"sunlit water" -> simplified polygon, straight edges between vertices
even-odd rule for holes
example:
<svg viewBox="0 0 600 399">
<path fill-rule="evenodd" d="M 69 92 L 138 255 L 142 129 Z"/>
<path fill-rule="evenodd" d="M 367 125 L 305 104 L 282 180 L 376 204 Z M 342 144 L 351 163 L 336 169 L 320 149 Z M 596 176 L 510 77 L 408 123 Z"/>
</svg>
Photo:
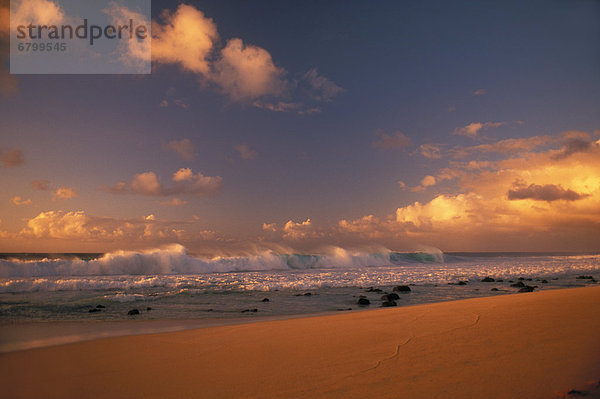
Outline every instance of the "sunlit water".
<svg viewBox="0 0 600 399">
<path fill-rule="evenodd" d="M 600 278 L 600 254 L 567 255 L 561 254 L 444 254 L 439 251 L 405 254 L 385 252 L 375 254 L 351 253 L 339 249 L 329 255 L 279 255 L 268 253 L 255 256 L 206 260 L 187 255 L 183 247 L 175 245 L 168 248 L 142 252 L 123 252 L 91 256 L 56 255 L 43 258 L 25 255 L 2 255 L 0 262 L 0 322 L 62 320 L 194 319 L 256 317 L 351 311 L 382 306 L 381 296 L 398 285 L 410 285 L 411 291 L 395 302 L 400 306 L 494 295 L 504 295 L 518 292 L 510 284 L 523 277 L 525 284 L 544 290 L 596 284 L 594 280 L 579 278 L 585 276 Z M 365 296 L 372 303 L 365 307 L 357 306 L 359 295 Z M 480 282 L 487 275 L 502 282 Z M 467 285 L 453 285 L 459 281 L 466 281 Z M 127 315 L 135 308 L 140 314 Z M 372 287 L 382 292 L 367 292 Z"/>
</svg>

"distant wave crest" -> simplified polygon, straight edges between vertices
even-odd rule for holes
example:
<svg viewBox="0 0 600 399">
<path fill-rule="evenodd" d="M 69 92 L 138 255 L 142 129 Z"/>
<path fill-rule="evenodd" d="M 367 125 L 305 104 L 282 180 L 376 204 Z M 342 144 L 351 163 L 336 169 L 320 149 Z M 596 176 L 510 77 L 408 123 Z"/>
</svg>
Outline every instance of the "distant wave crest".
<svg viewBox="0 0 600 399">
<path fill-rule="evenodd" d="M 378 253 L 353 252 L 340 248 L 333 248 L 326 255 L 279 254 L 267 251 L 255 255 L 234 257 L 221 257 L 210 259 L 204 259 L 190 256 L 182 245 L 173 244 L 169 246 L 142 251 L 117 251 L 108 253 L 94 260 L 64 259 L 21 260 L 17 259 L 0 260 L 0 278 L 56 276 L 151 275 L 192 274 L 223 272 L 308 269 L 347 268 L 378 266 L 389 266 L 416 263 L 444 263 L 444 254 L 436 248 L 429 248 L 413 253 L 400 253 L 389 251 L 382 251 Z"/>
</svg>

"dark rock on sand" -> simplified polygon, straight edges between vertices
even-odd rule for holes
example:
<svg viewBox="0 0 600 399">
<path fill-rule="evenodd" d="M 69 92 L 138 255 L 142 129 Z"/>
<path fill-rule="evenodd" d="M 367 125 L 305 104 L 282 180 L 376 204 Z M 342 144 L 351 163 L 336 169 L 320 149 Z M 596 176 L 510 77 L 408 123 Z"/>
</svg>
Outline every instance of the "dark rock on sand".
<svg viewBox="0 0 600 399">
<path fill-rule="evenodd" d="M 259 310 L 255 308 L 252 309 L 247 309 L 240 311 L 243 313 L 253 312 L 257 312 Z"/>
<path fill-rule="evenodd" d="M 386 301 L 391 301 L 400 299 L 400 297 L 398 294 L 394 293 L 390 293 L 390 294 L 383 295 L 381 298 L 381 300 Z"/>
<path fill-rule="evenodd" d="M 545 280 L 541 280 L 542 285 L 543 284 L 547 284 L 548 282 L 548 281 L 544 279 Z"/>
<path fill-rule="evenodd" d="M 520 288 L 518 292 L 533 292 L 535 288 L 536 287 L 526 286 L 522 288 Z"/>
<path fill-rule="evenodd" d="M 93 309 L 89 309 L 89 313 L 99 312 L 102 310 L 98 308 L 91 308 Z"/>
<path fill-rule="evenodd" d="M 497 279 L 496 282 L 504 282 L 504 280 L 502 279 Z"/>
<path fill-rule="evenodd" d="M 459 285 L 467 285 L 467 282 L 465 281 L 460 281 L 456 284 Z"/>
<path fill-rule="evenodd" d="M 525 278 L 521 277 L 517 279 L 521 281 L 525 280 Z"/>
<path fill-rule="evenodd" d="M 495 280 L 494 279 L 490 277 L 487 277 L 483 279 L 482 278 L 481 282 L 495 282 Z"/>
<path fill-rule="evenodd" d="M 351 308 L 338 308 L 337 311 L 350 311 L 353 309 Z"/>
<path fill-rule="evenodd" d="M 141 312 L 137 309 L 133 309 L 128 311 L 128 315 L 139 315 L 140 313 Z"/>
<path fill-rule="evenodd" d="M 397 306 L 397 303 L 394 301 L 387 301 L 383 302 L 381 306 L 384 307 L 393 307 Z"/>
<path fill-rule="evenodd" d="M 146 311 L 150 311 L 153 309 L 151 307 L 147 307 L 146 310 Z"/>
<path fill-rule="evenodd" d="M 567 394 L 570 396 L 589 396 L 589 392 L 585 391 L 577 390 L 570 390 Z"/>
<path fill-rule="evenodd" d="M 374 292 L 378 293 L 382 292 L 382 290 L 377 288 L 370 287 L 365 291 L 368 292 Z"/>
<path fill-rule="evenodd" d="M 363 306 L 370 305 L 370 301 L 366 298 L 364 297 L 360 297 L 357 302 L 357 304 Z"/>
<path fill-rule="evenodd" d="M 582 275 L 575 278 L 578 279 L 587 279 L 592 280 L 594 279 L 593 276 Z"/>
<path fill-rule="evenodd" d="M 262 299 L 262 302 L 269 302 L 270 301 L 269 298 L 266 298 Z"/>
<path fill-rule="evenodd" d="M 525 287 L 525 284 L 522 282 L 520 281 L 516 283 L 509 285 L 512 287 L 521 288 Z"/>
<path fill-rule="evenodd" d="M 393 288 L 393 291 L 396 292 L 411 292 L 411 288 L 408 286 L 404 285 L 400 285 Z"/>
<path fill-rule="evenodd" d="M 107 308 L 103 305 L 100 304 L 96 306 L 96 308 L 101 309 Z"/>
<path fill-rule="evenodd" d="M 491 291 L 495 291 L 495 292 L 500 290 L 497 288 L 492 288 Z"/>
</svg>

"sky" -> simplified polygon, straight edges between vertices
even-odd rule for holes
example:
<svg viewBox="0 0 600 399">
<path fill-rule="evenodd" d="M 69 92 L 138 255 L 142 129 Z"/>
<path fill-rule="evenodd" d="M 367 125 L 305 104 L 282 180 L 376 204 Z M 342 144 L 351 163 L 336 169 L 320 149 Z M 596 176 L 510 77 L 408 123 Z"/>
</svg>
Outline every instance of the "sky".
<svg viewBox="0 0 600 399">
<path fill-rule="evenodd" d="M 433 246 L 444 251 L 600 251 L 600 2 L 595 0 L 366 2 L 362 1 L 152 1 L 152 73 L 148 75 L 11 75 L 8 71 L 8 1 L 1 0 L 0 148 L 0 252 L 96 252 L 145 249 L 179 242 L 192 253 L 210 256 L 252 254 L 264 251 L 316 253 L 346 249 L 411 251 Z M 28 0 L 40 8 L 53 0 Z"/>
</svg>

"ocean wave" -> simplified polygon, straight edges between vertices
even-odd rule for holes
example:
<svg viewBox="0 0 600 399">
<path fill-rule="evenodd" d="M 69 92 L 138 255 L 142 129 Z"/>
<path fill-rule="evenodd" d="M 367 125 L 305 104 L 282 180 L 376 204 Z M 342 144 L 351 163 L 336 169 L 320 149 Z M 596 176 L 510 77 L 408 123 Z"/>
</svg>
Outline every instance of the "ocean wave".
<svg viewBox="0 0 600 399">
<path fill-rule="evenodd" d="M 37 260 L 0 259 L 0 278 L 58 276 L 95 276 L 197 274 L 223 272 L 265 271 L 272 270 L 295 270 L 368 267 L 377 266 L 389 266 L 416 263 L 444 263 L 444 255 L 439 249 L 429 248 L 413 253 L 400 253 L 385 250 L 378 253 L 354 252 L 337 247 L 329 249 L 328 253 L 319 255 L 287 254 L 279 254 L 267 251 L 255 255 L 234 257 L 219 257 L 211 259 L 203 259 L 188 255 L 186 250 L 182 245 L 175 244 L 162 248 L 157 248 L 144 251 L 118 251 L 107 253 L 97 259 L 85 260 L 78 258 L 48 258 Z"/>
</svg>

